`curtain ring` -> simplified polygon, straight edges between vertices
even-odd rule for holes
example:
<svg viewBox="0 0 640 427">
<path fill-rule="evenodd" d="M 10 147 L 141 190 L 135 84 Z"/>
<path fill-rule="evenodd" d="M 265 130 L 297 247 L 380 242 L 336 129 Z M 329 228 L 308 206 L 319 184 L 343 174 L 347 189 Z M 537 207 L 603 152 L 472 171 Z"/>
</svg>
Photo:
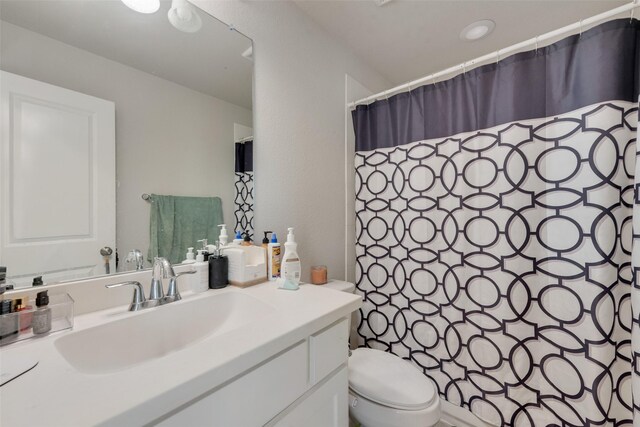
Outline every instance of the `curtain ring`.
<svg viewBox="0 0 640 427">
<path fill-rule="evenodd" d="M 538 52 L 538 37 L 540 36 L 536 36 L 535 39 L 535 53 L 537 56 Z"/>
<path fill-rule="evenodd" d="M 583 20 L 581 19 L 579 22 L 579 38 L 581 38 L 583 30 L 582 25 Z"/>
<path fill-rule="evenodd" d="M 635 8 L 634 6 L 631 10 L 630 17 L 630 23 L 632 23 L 634 15 Z"/>
<path fill-rule="evenodd" d="M 467 76 L 466 75 L 466 63 L 464 62 L 462 63 L 463 75 Z"/>
<path fill-rule="evenodd" d="M 499 64 L 500 60 L 500 50 L 497 50 L 496 53 L 497 57 L 496 62 L 496 64 Z"/>
</svg>

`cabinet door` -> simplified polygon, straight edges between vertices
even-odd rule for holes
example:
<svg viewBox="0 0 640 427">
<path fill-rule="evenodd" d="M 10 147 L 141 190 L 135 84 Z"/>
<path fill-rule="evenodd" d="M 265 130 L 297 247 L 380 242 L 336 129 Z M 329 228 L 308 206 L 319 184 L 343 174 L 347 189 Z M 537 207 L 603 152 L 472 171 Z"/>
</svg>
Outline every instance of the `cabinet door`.
<svg viewBox="0 0 640 427">
<path fill-rule="evenodd" d="M 347 367 L 344 366 L 335 373 L 316 389 L 304 400 L 296 406 L 282 418 L 269 425 L 276 427 L 348 427 L 348 374 Z"/>
<path fill-rule="evenodd" d="M 101 263 L 100 248 L 107 246 L 115 249 L 115 104 L 108 101 L 10 73 L 0 71 L 0 82 L 2 127 L 0 143 L 0 265 L 8 266 L 8 274 L 13 277 L 38 275 L 63 270 L 88 270 Z"/>
<path fill-rule="evenodd" d="M 162 427 L 255 427 L 263 425 L 283 410 L 292 402 L 305 393 L 308 388 L 308 343 L 304 341 L 294 347 L 262 364 L 221 388 L 189 404 L 186 408 L 155 424 Z"/>
</svg>

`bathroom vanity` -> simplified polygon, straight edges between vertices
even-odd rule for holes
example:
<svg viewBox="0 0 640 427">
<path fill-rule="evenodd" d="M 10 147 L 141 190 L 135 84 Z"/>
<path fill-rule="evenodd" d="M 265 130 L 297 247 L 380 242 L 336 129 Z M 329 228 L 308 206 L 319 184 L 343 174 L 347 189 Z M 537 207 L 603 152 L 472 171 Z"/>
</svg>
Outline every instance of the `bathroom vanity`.
<svg viewBox="0 0 640 427">
<path fill-rule="evenodd" d="M 9 345 L 0 350 L 0 365 L 5 368 L 30 357 L 38 362 L 35 368 L 0 388 L 0 425 L 8 427 L 41 425 L 56 426 L 102 425 L 223 426 L 346 426 L 348 422 L 347 392 L 348 316 L 362 305 L 358 296 L 306 284 L 296 292 L 279 290 L 273 283 L 265 283 L 245 289 L 231 287 L 197 294 L 183 293 L 183 301 L 138 312 L 126 312 L 127 306 L 118 306 L 76 316 L 74 330 Z"/>
</svg>

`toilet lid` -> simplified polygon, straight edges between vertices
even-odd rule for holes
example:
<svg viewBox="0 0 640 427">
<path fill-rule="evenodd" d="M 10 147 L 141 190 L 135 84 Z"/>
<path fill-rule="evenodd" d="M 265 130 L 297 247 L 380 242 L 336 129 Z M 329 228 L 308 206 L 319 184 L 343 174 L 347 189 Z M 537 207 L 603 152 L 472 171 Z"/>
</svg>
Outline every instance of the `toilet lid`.
<svg viewBox="0 0 640 427">
<path fill-rule="evenodd" d="M 349 385 L 352 390 L 363 397 L 382 405 L 398 409 L 411 410 L 418 410 L 426 408 L 434 400 L 436 393 L 433 383 L 414 366 L 410 363 L 393 354 L 378 350 L 366 348 L 358 348 L 352 352 L 348 362 L 349 380 Z"/>
</svg>

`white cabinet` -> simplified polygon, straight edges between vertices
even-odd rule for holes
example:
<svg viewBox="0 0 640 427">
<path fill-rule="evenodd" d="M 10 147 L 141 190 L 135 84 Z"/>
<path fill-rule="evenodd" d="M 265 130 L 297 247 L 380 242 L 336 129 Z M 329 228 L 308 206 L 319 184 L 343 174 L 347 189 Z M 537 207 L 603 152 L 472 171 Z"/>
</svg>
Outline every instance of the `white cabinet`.
<svg viewBox="0 0 640 427">
<path fill-rule="evenodd" d="M 347 363 L 348 321 L 343 318 L 245 372 L 234 380 L 193 400 L 181 411 L 166 416 L 155 424 L 165 427 L 211 426 L 232 427 L 274 426 L 343 427 L 348 425 L 348 386 Z"/>
<path fill-rule="evenodd" d="M 316 387 L 315 386 L 312 393 L 296 405 L 288 409 L 286 414 L 282 414 L 282 417 L 267 426 L 282 427 L 347 427 L 348 423 L 348 374 L 347 367 L 344 366 L 332 375 L 331 375 Z"/>
</svg>

